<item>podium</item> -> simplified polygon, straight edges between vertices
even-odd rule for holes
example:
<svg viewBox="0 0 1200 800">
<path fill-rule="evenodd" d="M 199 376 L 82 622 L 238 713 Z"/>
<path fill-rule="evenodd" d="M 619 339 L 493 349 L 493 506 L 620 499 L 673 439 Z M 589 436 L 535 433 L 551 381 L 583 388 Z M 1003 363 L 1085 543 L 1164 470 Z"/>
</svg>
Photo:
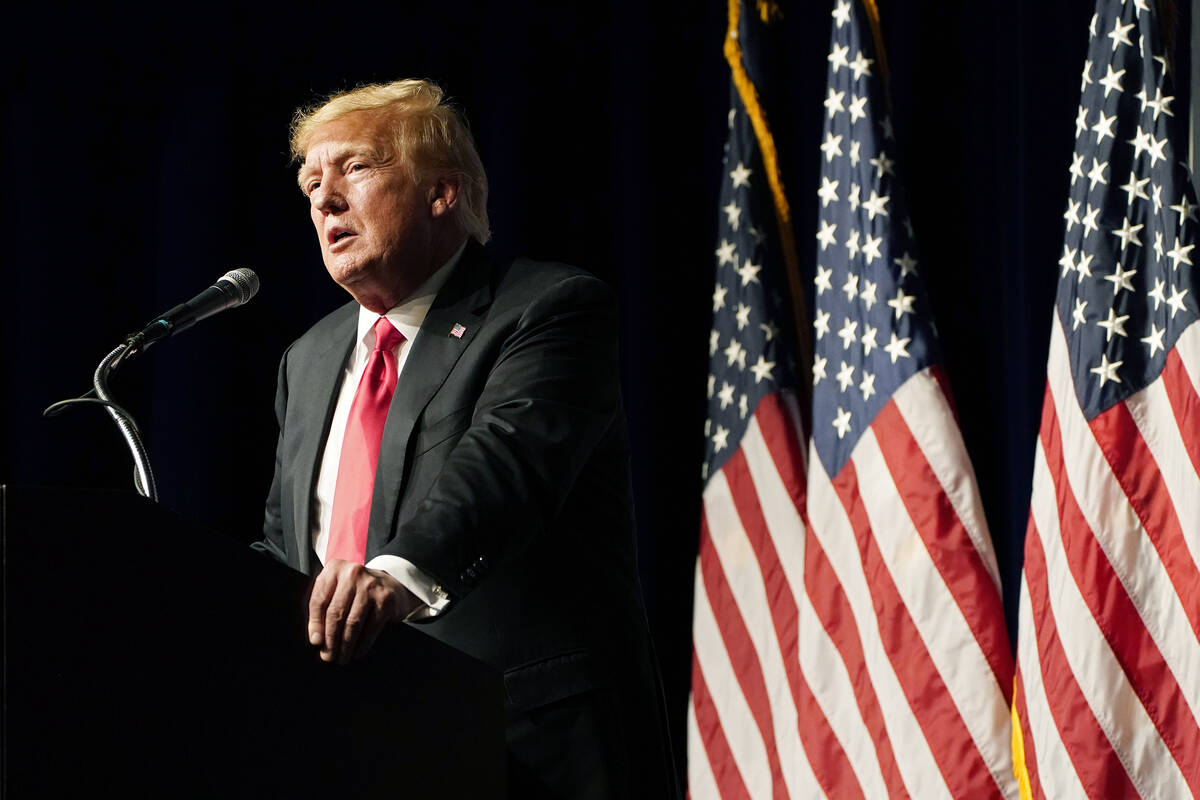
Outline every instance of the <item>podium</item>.
<svg viewBox="0 0 1200 800">
<path fill-rule="evenodd" d="M 112 492 L 0 486 L 4 559 L 4 798 L 115 795 L 125 797 L 382 797 L 499 798 L 504 796 L 503 685 L 498 672 L 406 625 L 389 626 L 367 658 L 343 667 L 324 663 L 306 640 L 307 599 L 312 579 L 255 552 L 238 541 L 204 529 L 137 496 Z"/>
</svg>

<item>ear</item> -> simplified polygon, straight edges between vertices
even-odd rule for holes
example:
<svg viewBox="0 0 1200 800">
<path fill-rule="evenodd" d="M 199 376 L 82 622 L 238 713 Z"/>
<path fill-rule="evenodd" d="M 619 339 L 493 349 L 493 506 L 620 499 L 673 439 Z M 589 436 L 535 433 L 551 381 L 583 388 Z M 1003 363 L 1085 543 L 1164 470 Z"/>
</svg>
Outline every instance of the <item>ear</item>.
<svg viewBox="0 0 1200 800">
<path fill-rule="evenodd" d="M 429 197 L 431 216 L 435 219 L 443 218 L 450 214 L 457 204 L 462 179 L 456 174 L 447 174 L 438 178 L 435 184 L 429 189 Z"/>
</svg>

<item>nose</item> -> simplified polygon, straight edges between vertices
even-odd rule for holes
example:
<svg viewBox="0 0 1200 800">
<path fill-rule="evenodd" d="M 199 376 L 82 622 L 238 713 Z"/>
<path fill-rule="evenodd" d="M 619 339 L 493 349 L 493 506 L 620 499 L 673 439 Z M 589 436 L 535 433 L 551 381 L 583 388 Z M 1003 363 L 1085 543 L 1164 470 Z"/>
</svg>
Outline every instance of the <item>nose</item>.
<svg viewBox="0 0 1200 800">
<path fill-rule="evenodd" d="M 323 180 L 310 194 L 310 202 L 313 208 L 325 214 L 337 213 L 346 209 L 346 203 L 343 195 L 336 184 L 336 179 Z"/>
</svg>

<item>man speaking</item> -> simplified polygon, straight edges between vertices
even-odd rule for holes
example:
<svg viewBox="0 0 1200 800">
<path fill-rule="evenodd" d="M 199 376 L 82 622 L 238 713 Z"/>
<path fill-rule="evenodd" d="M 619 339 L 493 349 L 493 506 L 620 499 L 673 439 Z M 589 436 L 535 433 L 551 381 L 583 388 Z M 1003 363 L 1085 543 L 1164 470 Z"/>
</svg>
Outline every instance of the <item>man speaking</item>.
<svg viewBox="0 0 1200 800">
<path fill-rule="evenodd" d="M 296 114 L 291 143 L 326 269 L 354 299 L 322 320 L 288 348 L 280 365 L 276 406 L 280 434 L 260 549 L 316 578 L 309 606 L 308 636 L 323 660 L 341 663 L 365 655 L 385 625 L 404 620 L 504 673 L 510 797 L 673 797 L 675 792 L 658 683 L 637 579 L 626 432 L 618 381 L 617 322 L 614 298 L 601 282 L 567 265 L 492 259 L 480 246 L 489 239 L 486 176 L 465 122 L 431 82 L 406 80 L 359 88 Z"/>
</svg>

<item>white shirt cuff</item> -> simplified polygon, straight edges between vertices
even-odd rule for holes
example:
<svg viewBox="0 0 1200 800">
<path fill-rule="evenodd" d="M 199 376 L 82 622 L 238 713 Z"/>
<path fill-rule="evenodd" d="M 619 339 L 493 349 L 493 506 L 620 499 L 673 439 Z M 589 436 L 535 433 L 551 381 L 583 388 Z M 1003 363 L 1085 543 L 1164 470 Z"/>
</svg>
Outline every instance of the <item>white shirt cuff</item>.
<svg viewBox="0 0 1200 800">
<path fill-rule="evenodd" d="M 450 599 L 446 590 L 430 576 L 411 562 L 401 557 L 392 555 L 380 555 L 371 559 L 365 566 L 371 569 L 378 569 L 388 573 L 425 604 L 427 608 L 418 610 L 409 618 L 418 618 L 436 616 L 448 605 Z"/>
</svg>

